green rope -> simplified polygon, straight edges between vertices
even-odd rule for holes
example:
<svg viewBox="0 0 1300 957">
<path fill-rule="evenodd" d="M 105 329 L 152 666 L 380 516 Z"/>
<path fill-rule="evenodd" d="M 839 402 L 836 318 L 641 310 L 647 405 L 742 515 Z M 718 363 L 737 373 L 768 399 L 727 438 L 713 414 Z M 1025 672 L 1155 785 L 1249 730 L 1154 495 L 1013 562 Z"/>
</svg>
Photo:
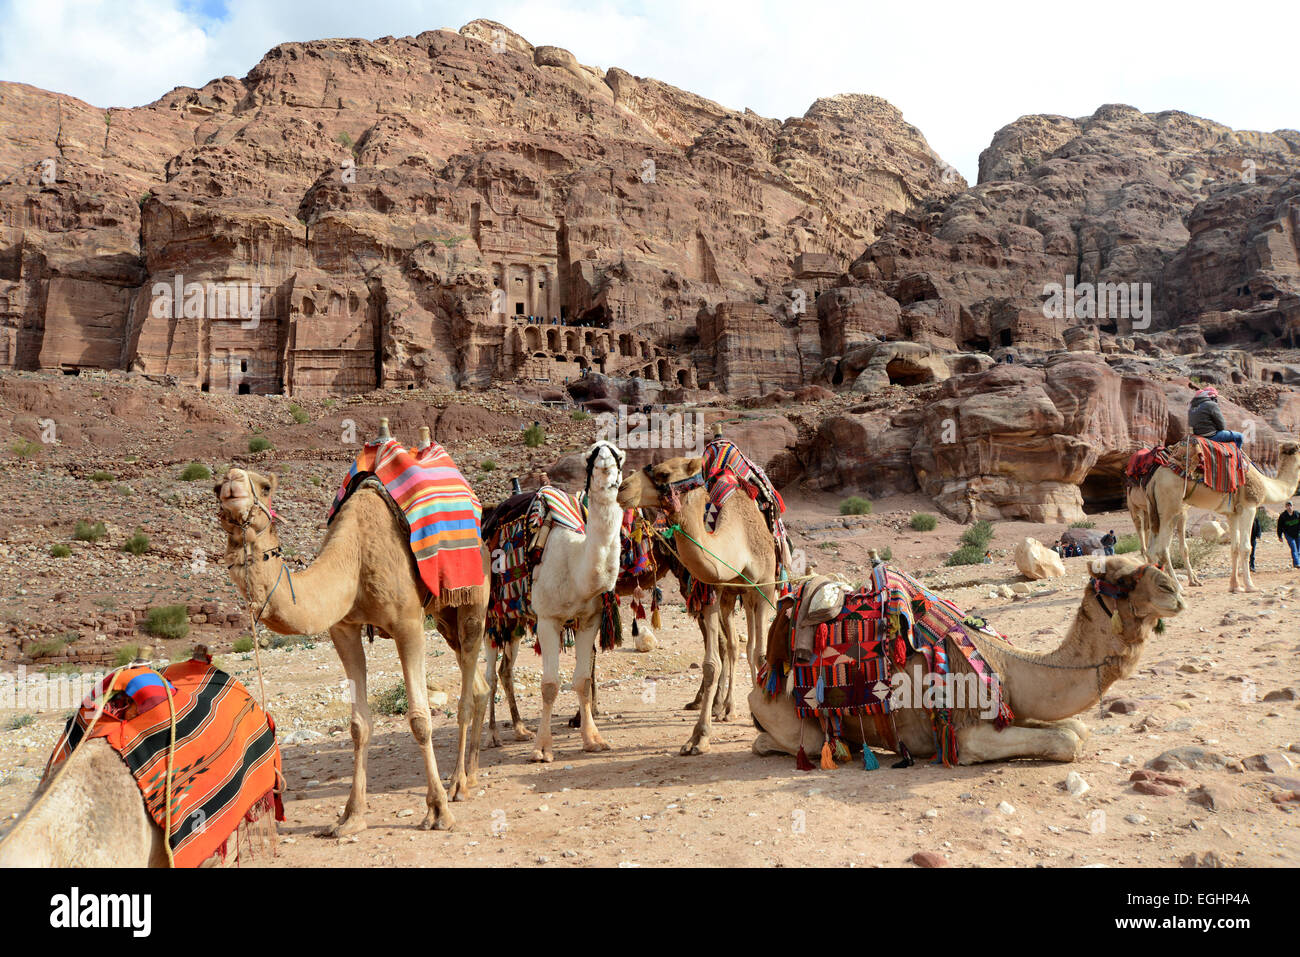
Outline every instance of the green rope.
<svg viewBox="0 0 1300 957">
<path fill-rule="evenodd" d="M 685 532 L 679 524 L 675 524 L 660 532 L 666 540 L 671 540 L 673 535 L 679 533 L 711 557 L 741 577 L 746 583 L 755 588 L 763 599 L 774 611 L 778 610 L 776 605 L 769 599 L 759 586 L 738 569 L 732 566 L 695 539 L 690 534 Z"/>
</svg>

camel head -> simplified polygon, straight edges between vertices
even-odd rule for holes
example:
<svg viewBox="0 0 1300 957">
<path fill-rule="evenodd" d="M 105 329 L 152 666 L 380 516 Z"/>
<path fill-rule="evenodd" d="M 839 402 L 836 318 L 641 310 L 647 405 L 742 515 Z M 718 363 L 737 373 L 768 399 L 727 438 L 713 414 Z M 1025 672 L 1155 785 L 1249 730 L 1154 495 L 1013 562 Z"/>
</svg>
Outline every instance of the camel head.
<svg viewBox="0 0 1300 957">
<path fill-rule="evenodd" d="M 700 475 L 703 461 L 700 457 L 691 458 L 681 457 L 650 464 L 625 478 L 619 491 L 618 504 L 624 508 L 652 508 L 676 510 L 679 506 L 678 493 L 672 486 Z"/>
<path fill-rule="evenodd" d="M 1145 563 L 1136 557 L 1120 555 L 1093 559 L 1089 566 L 1092 580 L 1087 587 L 1089 591 L 1104 599 L 1106 607 L 1114 608 L 1116 601 L 1126 602 L 1141 625 L 1154 624 L 1156 620 L 1174 616 L 1186 608 L 1186 604 L 1172 575 L 1164 571 L 1157 565 Z M 1124 634 L 1124 640 L 1141 640 L 1141 634 Z"/>
<path fill-rule="evenodd" d="M 276 487 L 277 481 L 275 475 L 265 476 L 250 470 L 231 468 L 223 480 L 213 486 L 219 505 L 219 521 L 230 537 L 239 544 L 254 540 L 272 524 L 274 516 L 271 506 L 271 497 Z"/>
<path fill-rule="evenodd" d="M 620 488 L 622 480 L 621 470 L 626 458 L 626 453 L 611 442 L 599 440 L 588 449 L 585 457 L 586 467 L 586 491 L 590 493 L 598 491 L 610 491 Z"/>
</svg>

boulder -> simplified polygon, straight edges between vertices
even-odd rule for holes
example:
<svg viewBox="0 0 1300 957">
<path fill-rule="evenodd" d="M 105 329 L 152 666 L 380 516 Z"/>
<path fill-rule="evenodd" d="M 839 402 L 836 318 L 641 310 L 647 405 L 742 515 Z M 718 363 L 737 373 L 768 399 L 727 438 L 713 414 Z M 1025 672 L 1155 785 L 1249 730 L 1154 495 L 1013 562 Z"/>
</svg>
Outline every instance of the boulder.
<svg viewBox="0 0 1300 957">
<path fill-rule="evenodd" d="M 1034 580 L 1065 576 L 1066 572 L 1064 564 L 1060 556 L 1033 538 L 1025 537 L 1016 546 L 1014 558 L 1018 569 L 1027 579 Z"/>
</svg>

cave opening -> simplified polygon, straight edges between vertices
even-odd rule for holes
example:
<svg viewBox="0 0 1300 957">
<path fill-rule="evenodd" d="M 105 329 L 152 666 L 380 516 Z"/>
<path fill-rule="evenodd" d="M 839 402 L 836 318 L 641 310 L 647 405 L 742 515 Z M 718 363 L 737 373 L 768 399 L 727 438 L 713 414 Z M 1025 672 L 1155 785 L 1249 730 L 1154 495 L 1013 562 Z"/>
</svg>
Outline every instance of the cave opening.
<svg viewBox="0 0 1300 957">
<path fill-rule="evenodd" d="M 919 368 L 909 363 L 896 360 L 887 364 L 886 371 L 890 384 L 905 387 L 924 384 L 933 381 L 934 377 L 933 372 L 927 369 Z"/>
<path fill-rule="evenodd" d="M 248 395 L 251 391 L 249 383 L 245 382 L 241 382 L 238 386 L 237 391 L 237 395 Z"/>
<path fill-rule="evenodd" d="M 1121 472 L 1106 468 L 1094 468 L 1086 476 L 1080 486 L 1084 512 L 1088 514 L 1121 510 L 1126 507 L 1124 480 Z"/>
<path fill-rule="evenodd" d="M 998 335 L 1000 345 L 1004 347 L 1010 347 L 1013 343 L 1013 337 L 1010 329 L 1001 329 Z"/>
<path fill-rule="evenodd" d="M 987 353 L 990 348 L 990 340 L 986 337 L 975 337 L 968 340 L 963 344 L 966 351 L 979 352 Z"/>
</svg>

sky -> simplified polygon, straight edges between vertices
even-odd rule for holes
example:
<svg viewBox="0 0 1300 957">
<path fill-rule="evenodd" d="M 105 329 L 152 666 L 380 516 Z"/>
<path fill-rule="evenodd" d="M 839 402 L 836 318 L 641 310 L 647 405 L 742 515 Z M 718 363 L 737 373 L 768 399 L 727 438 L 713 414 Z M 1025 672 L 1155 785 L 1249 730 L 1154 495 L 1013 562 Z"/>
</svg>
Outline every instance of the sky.
<svg viewBox="0 0 1300 957">
<path fill-rule="evenodd" d="M 925 135 L 932 149 L 974 183 L 980 154 L 999 128 L 1028 113 L 1088 116 L 1105 103 L 1126 103 L 1149 113 L 1175 108 L 1244 130 L 1300 129 L 1300 85 L 1293 70 L 1300 6 L 1295 0 L 1266 0 L 1224 7 L 1188 0 L 1176 5 L 1091 0 L 1086 5 L 1002 0 L 995 4 L 916 0 L 829 2 L 822 0 L 647 0 L 623 2 L 532 0 L 465 2 L 405 0 L 0 0 L 0 78 L 69 94 L 100 107 L 143 105 L 179 86 L 201 86 L 217 76 L 243 76 L 277 43 L 336 37 L 406 36 L 484 18 L 499 21 L 532 43 L 565 47 L 583 63 L 658 79 L 736 108 L 779 119 L 802 115 L 816 98 L 841 93 L 869 93 L 885 98 Z"/>
</svg>

